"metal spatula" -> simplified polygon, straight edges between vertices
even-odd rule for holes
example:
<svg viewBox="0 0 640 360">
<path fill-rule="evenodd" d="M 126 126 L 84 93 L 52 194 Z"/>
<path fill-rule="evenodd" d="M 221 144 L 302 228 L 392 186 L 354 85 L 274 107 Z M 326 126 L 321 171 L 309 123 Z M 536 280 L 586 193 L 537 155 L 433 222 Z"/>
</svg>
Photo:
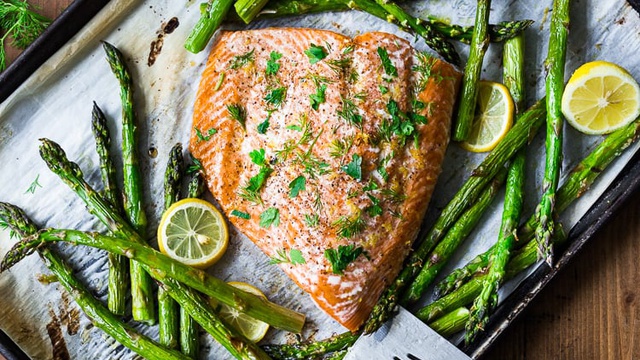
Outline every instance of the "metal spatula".
<svg viewBox="0 0 640 360">
<path fill-rule="evenodd" d="M 385 324 L 374 334 L 360 337 L 349 351 L 344 360 L 470 360 L 468 356 L 421 321 L 404 308 L 400 308 L 399 313 Z"/>
</svg>

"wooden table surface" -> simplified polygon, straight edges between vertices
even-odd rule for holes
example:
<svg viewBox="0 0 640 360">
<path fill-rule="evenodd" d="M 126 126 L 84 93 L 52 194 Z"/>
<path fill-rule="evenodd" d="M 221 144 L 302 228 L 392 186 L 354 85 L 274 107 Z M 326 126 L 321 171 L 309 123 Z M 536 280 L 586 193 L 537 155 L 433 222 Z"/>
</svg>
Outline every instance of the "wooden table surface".
<svg viewBox="0 0 640 360">
<path fill-rule="evenodd" d="M 640 359 L 640 193 L 636 193 L 609 224 L 603 228 L 565 270 L 545 288 L 521 317 L 498 341 L 486 359 L 558 360 L 563 359 L 602 359 L 623 360 Z M 73 0 L 28 0 L 40 8 L 41 13 L 53 19 Z M 18 52 L 11 49 L 8 53 L 10 59 L 16 56 Z"/>
</svg>

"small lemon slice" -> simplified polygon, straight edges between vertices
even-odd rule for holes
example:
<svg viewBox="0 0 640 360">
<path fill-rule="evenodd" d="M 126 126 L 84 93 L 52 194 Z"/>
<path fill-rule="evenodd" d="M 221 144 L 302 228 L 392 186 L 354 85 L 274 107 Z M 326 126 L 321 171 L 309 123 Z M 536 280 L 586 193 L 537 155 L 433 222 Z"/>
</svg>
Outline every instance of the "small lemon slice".
<svg viewBox="0 0 640 360">
<path fill-rule="evenodd" d="M 503 85 L 498 83 L 487 81 L 480 81 L 478 85 L 478 95 L 476 103 L 475 114 L 471 130 L 468 139 L 460 144 L 464 149 L 473 152 L 486 152 L 492 150 L 504 137 L 512 126 L 514 113 L 514 104 L 508 89 Z"/>
<path fill-rule="evenodd" d="M 562 112 L 568 122 L 579 131 L 588 134 L 605 134 L 610 133 L 634 121 L 640 114 L 640 87 L 633 77 L 624 69 L 613 63 L 602 61 L 594 61 L 582 65 L 572 75 L 565 88 L 562 99 Z"/>
<path fill-rule="evenodd" d="M 226 221 L 220 213 L 212 204 L 200 199 L 188 198 L 177 202 L 167 209 L 163 215 L 158 230 L 158 243 L 160 251 L 172 258 L 190 266 L 202 269 L 209 267 L 219 260 L 227 249 L 228 243 L 228 231 Z"/>
<path fill-rule="evenodd" d="M 266 323 L 255 319 L 239 311 L 224 304 L 220 304 L 220 308 L 219 315 L 226 323 L 234 328 L 249 340 L 255 342 L 260 341 L 266 334 L 270 326 Z M 257 288 L 247 283 L 241 282 L 229 282 L 228 284 L 233 286 L 239 289 L 266 299 L 266 296 Z M 214 299 L 210 299 L 210 303 L 214 308 L 218 306 L 218 302 Z"/>
</svg>

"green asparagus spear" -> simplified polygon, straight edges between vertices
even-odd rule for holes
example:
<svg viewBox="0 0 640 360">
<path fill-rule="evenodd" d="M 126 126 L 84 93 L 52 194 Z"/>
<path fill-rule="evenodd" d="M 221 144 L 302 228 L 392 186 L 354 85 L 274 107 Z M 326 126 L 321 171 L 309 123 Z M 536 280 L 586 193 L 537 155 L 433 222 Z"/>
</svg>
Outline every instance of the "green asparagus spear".
<svg viewBox="0 0 640 360">
<path fill-rule="evenodd" d="M 523 199 L 525 160 L 526 153 L 522 148 L 515 157 L 510 166 L 506 188 L 501 227 L 495 247 L 490 260 L 491 265 L 481 293 L 476 299 L 472 307 L 465 335 L 465 340 L 468 344 L 474 339 L 477 332 L 482 331 L 488 321 L 490 313 L 498 303 L 498 290 L 504 278 L 504 273 L 515 239 L 515 234 L 520 222 Z M 503 51 L 504 75 L 505 83 L 509 89 L 517 109 L 522 109 L 523 105 L 525 81 L 524 76 L 524 35 L 520 35 L 505 42 Z"/>
<path fill-rule="evenodd" d="M 456 141 L 463 141 L 467 140 L 472 126 L 478 91 L 478 82 L 480 78 L 484 56 L 489 44 L 488 24 L 491 2 L 490 0 L 478 0 L 477 5 L 475 22 L 475 26 L 470 47 L 469 59 L 465 67 L 459 104 L 457 117 L 452 138 Z"/>
<path fill-rule="evenodd" d="M 188 359 L 177 351 L 167 349 L 159 345 L 122 322 L 116 315 L 112 313 L 86 289 L 82 283 L 75 277 L 71 268 L 52 250 L 45 246 L 37 248 L 46 265 L 91 321 L 96 326 L 112 337 L 117 341 L 146 359 L 158 360 L 179 359 Z M 0 218 L 4 219 L 20 237 L 27 237 L 37 233 L 37 228 L 21 209 L 9 204 L 0 202 Z"/>
<path fill-rule="evenodd" d="M 179 326 L 180 320 L 179 316 L 180 312 L 179 308 L 175 301 L 164 291 L 163 287 L 159 287 L 158 292 L 158 315 L 159 335 L 160 343 L 169 348 L 175 349 L 179 346 L 180 331 Z M 174 203 L 180 199 L 180 190 L 182 182 L 183 166 L 182 144 L 178 143 L 171 149 L 164 177 L 164 209 L 165 211 Z"/>
<path fill-rule="evenodd" d="M 464 330 L 466 324 L 470 314 L 469 310 L 465 307 L 460 307 L 428 324 L 432 329 L 444 337 L 449 337 L 458 332 Z"/>
<path fill-rule="evenodd" d="M 234 5 L 237 15 L 243 20 L 245 24 L 249 24 L 260 12 L 265 5 L 267 4 L 268 0 L 237 0 Z"/>
<path fill-rule="evenodd" d="M 120 85 L 120 94 L 122 105 L 122 132 L 123 180 L 124 211 L 129 222 L 141 237 L 145 239 L 147 221 L 142 202 L 143 195 L 142 190 L 142 179 L 138 162 L 136 132 L 136 118 L 133 106 L 133 96 L 132 79 L 121 52 L 111 44 L 103 41 L 103 46 L 109 64 Z M 156 321 L 152 282 L 149 276 L 135 263 L 131 263 L 130 267 L 132 299 L 132 314 L 134 319 L 149 324 L 154 324 Z"/>
<path fill-rule="evenodd" d="M 185 43 L 185 48 L 192 53 L 198 53 L 204 49 L 213 35 L 224 19 L 234 1 L 232 0 L 210 0 L 206 10 L 202 13 L 200 18 L 190 33 Z"/>
<path fill-rule="evenodd" d="M 640 136 L 640 117 L 632 123 L 610 134 L 587 156 L 575 166 L 563 184 L 558 190 L 556 208 L 559 213 L 563 211 L 588 190 L 599 175 L 605 170 L 607 166 Z M 536 228 L 537 222 L 535 214 L 518 230 L 518 240 L 526 244 L 514 254 L 508 264 L 505 279 L 510 278 L 521 270 L 534 263 L 536 259 L 537 246 L 532 229 Z M 444 306 L 463 294 L 467 296 L 469 289 L 482 288 L 482 281 L 478 284 L 479 279 L 484 277 L 475 277 L 463 282 L 461 286 L 448 293 L 421 311 L 423 321 L 432 321 L 436 315 L 428 315 L 437 308 L 438 316 L 442 314 L 440 309 L 447 308 L 443 311 L 465 305 L 473 300 L 480 290 L 469 301 L 465 296 L 466 304 L 457 302 L 450 306 Z M 481 270 L 488 266 L 488 257 L 494 252 L 493 248 L 473 260 L 474 266 L 478 271 L 467 270 L 471 275 L 482 274 Z"/>
<path fill-rule="evenodd" d="M 344 350 L 353 345 L 360 335 L 360 333 L 352 333 L 348 331 L 347 332 L 334 336 L 324 340 L 310 343 L 300 343 L 291 345 L 287 344 L 281 345 L 275 345 L 269 344 L 262 347 L 266 353 L 274 359 L 306 359 L 313 358 L 332 352 Z"/>
<path fill-rule="evenodd" d="M 428 22 L 423 22 L 407 13 L 400 7 L 396 4 L 387 0 L 375 0 L 388 14 L 387 19 L 391 17 L 395 18 L 402 27 L 407 27 L 423 38 L 428 46 L 435 51 L 447 61 L 455 65 L 460 65 L 460 58 L 455 48 L 441 34 L 434 30 L 433 26 Z M 371 0 L 350 0 L 350 3 L 355 4 L 357 8 L 367 9 Z"/>
<path fill-rule="evenodd" d="M 546 113 L 542 99 L 520 116 L 518 121 L 498 145 L 473 172 L 471 176 L 444 209 L 427 235 L 418 239 L 416 249 L 405 262 L 405 266 L 401 273 L 383 293 L 378 301 L 365 325 L 365 333 L 372 333 L 387 320 L 397 304 L 400 293 L 414 278 L 418 274 L 426 256 L 440 240 L 447 230 L 459 217 L 469 204 L 475 201 L 484 187 L 516 152 L 526 144 L 531 135 L 535 133 L 542 124 Z M 414 285 L 419 289 L 419 285 Z"/>
<path fill-rule="evenodd" d="M 561 103 L 564 87 L 564 72 L 566 57 L 566 50 L 569 22 L 569 0 L 554 0 L 551 21 L 549 46 L 547 59 L 545 64 L 547 71 L 546 85 L 547 127 L 547 135 L 545 144 L 546 152 L 545 170 L 542 187 L 544 192 L 540 203 L 536 211 L 539 224 L 536 230 L 536 239 L 539 245 L 540 255 L 551 267 L 553 262 L 553 248 L 549 240 L 554 232 L 553 225 L 554 210 L 556 199 L 556 195 L 562 162 L 563 116 L 561 110 Z"/>
<path fill-rule="evenodd" d="M 40 154 L 51 170 L 57 175 L 84 201 L 90 212 L 94 215 L 118 237 L 137 244 L 146 244 L 128 224 L 124 219 L 114 212 L 108 204 L 84 181 L 82 173 L 78 165 L 68 160 L 64 152 L 59 145 L 49 139 L 42 139 Z M 257 296 L 239 290 L 221 280 L 209 276 L 198 270 L 189 268 L 192 280 L 197 282 L 204 281 L 208 289 L 202 291 L 233 308 L 245 313 L 250 316 L 263 321 L 277 328 L 298 333 L 304 324 L 305 316 L 267 301 Z M 172 268 L 176 269 L 185 265 L 172 260 Z M 150 247 L 145 247 L 149 251 L 153 251 Z M 188 271 L 184 271 L 181 276 L 185 275 Z"/>
<path fill-rule="evenodd" d="M 433 281 L 441 269 L 448 261 L 462 242 L 466 239 L 469 234 L 475 227 L 503 184 L 506 176 L 506 171 L 503 167 L 491 182 L 469 209 L 464 212 L 430 254 L 415 280 L 401 298 L 400 304 L 404 306 L 419 300 L 427 286 Z M 416 283 L 420 285 L 415 287 Z"/>
<path fill-rule="evenodd" d="M 355 3 L 350 0 L 270 0 L 258 15 L 258 19 L 269 18 L 277 18 L 289 16 L 296 16 L 304 14 L 334 11 L 346 11 L 350 9 L 355 9 L 363 11 L 387 21 L 396 21 L 396 18 L 389 18 L 386 11 L 371 1 L 367 3 L 363 2 L 358 3 L 362 6 L 366 4 L 366 7 L 360 7 Z M 434 29 L 450 40 L 456 40 L 470 45 L 474 26 L 462 26 L 445 22 L 430 16 L 426 19 L 418 20 L 423 23 L 431 23 Z M 503 42 L 517 35 L 532 24 L 533 20 L 522 20 L 518 21 L 507 21 L 496 24 L 490 24 L 488 30 L 491 42 Z M 240 20 L 234 18 L 233 13 L 229 13 L 228 20 L 235 21 Z"/>
<path fill-rule="evenodd" d="M 104 186 L 104 195 L 106 200 L 118 211 L 122 208 L 118 186 L 116 182 L 116 172 L 115 167 L 111 158 L 111 139 L 106 118 L 98 106 L 94 101 L 92 113 L 92 130 L 96 143 L 96 150 L 99 156 L 101 175 Z M 112 254 L 108 254 L 109 271 L 108 282 L 108 307 L 110 311 L 117 315 L 124 315 L 126 310 L 126 296 L 128 291 L 129 281 L 129 272 L 128 259 Z"/>
<path fill-rule="evenodd" d="M 184 308 L 180 308 L 180 346 L 183 353 L 193 359 L 197 359 L 199 355 L 200 342 L 199 338 L 197 322 L 190 316 Z M 204 178 L 200 172 L 196 172 L 192 177 L 188 187 L 188 196 L 191 198 L 200 198 L 204 191 Z"/>
<path fill-rule="evenodd" d="M 484 283 L 488 275 L 482 275 L 473 278 L 466 282 L 461 287 L 428 305 L 418 310 L 415 314 L 418 318 L 425 322 L 431 322 L 443 316 L 454 309 L 470 304 L 482 291 Z M 532 265 L 536 263 L 537 259 L 537 244 L 534 242 L 529 242 L 526 246 L 516 252 L 506 267 L 505 280 L 511 279 Z M 554 235 L 554 242 L 561 245 L 566 239 L 566 235 L 559 224 L 557 224 L 557 231 Z"/>
</svg>

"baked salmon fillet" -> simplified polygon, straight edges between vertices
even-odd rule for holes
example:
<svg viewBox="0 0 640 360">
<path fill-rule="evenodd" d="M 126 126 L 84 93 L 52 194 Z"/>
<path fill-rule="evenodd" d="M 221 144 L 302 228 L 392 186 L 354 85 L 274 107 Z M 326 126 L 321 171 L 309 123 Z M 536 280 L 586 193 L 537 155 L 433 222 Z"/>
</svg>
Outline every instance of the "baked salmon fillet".
<svg viewBox="0 0 640 360">
<path fill-rule="evenodd" d="M 439 174 L 449 139 L 450 122 L 461 74 L 449 64 L 413 49 L 408 42 L 391 34 L 374 32 L 351 38 L 330 31 L 291 28 L 222 32 L 213 47 L 201 80 L 195 103 L 190 151 L 202 164 L 209 189 L 230 221 L 260 248 L 326 312 L 349 330 L 357 330 L 365 320 L 382 292 L 398 274 L 417 234 Z"/>
</svg>

